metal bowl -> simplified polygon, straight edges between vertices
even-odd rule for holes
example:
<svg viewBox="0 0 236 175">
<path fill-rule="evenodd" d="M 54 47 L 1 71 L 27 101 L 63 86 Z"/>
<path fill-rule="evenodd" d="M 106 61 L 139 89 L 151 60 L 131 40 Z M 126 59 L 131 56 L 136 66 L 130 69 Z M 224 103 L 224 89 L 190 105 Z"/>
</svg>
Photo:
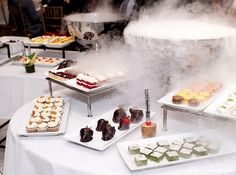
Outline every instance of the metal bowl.
<svg viewBox="0 0 236 175">
<path fill-rule="evenodd" d="M 109 32 L 114 29 L 122 30 L 122 33 L 125 26 L 125 19 L 113 13 L 83 13 L 79 14 L 74 14 L 70 15 L 65 18 L 67 24 L 68 30 L 71 36 L 75 36 L 76 37 L 78 42 L 83 45 L 85 46 L 89 45 L 93 45 L 99 41 L 101 37 L 105 35 Z"/>
</svg>

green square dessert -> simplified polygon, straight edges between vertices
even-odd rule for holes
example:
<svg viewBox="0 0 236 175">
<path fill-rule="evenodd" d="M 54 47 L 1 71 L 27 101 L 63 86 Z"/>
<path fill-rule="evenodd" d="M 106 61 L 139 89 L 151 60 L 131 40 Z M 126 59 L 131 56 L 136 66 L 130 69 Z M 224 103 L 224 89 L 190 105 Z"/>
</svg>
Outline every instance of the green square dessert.
<svg viewBox="0 0 236 175">
<path fill-rule="evenodd" d="M 196 144 L 197 139 L 193 137 L 186 137 L 185 139 L 184 137 L 184 142 L 195 144 Z"/>
<path fill-rule="evenodd" d="M 179 151 L 181 148 L 181 146 L 179 145 L 171 144 L 169 148 L 170 151 L 174 151 L 179 152 Z"/>
<path fill-rule="evenodd" d="M 199 147 L 195 147 L 193 150 L 193 152 L 196 156 L 200 157 L 198 156 L 206 156 L 208 153 L 207 149 L 201 146 L 197 146 Z"/>
<path fill-rule="evenodd" d="M 210 143 L 209 144 L 206 148 L 207 149 L 209 153 L 216 154 L 218 152 L 219 148 L 219 144 L 217 143 L 212 143 L 214 142 Z"/>
<path fill-rule="evenodd" d="M 142 154 L 146 156 L 148 159 L 148 156 L 154 151 L 146 148 L 141 148 L 140 150 L 140 154 Z"/>
<path fill-rule="evenodd" d="M 164 155 L 158 152 L 154 152 L 149 155 L 149 159 L 156 162 L 160 162 L 164 157 Z"/>
<path fill-rule="evenodd" d="M 137 166 L 140 166 L 147 165 L 147 160 L 146 156 L 139 154 L 138 154 L 134 156 L 134 159 Z"/>
<path fill-rule="evenodd" d="M 175 151 L 169 151 L 167 152 L 166 153 L 166 157 L 168 161 L 175 161 L 179 160 L 179 156 L 177 152 Z"/>
<path fill-rule="evenodd" d="M 182 146 L 184 143 L 184 141 L 180 140 L 176 140 L 171 143 L 177 145 Z"/>
<path fill-rule="evenodd" d="M 197 140 L 196 145 L 196 146 L 200 146 L 207 147 L 208 143 L 208 142 L 201 140 Z"/>
<path fill-rule="evenodd" d="M 157 147 L 154 151 L 154 152 L 158 152 L 162 154 L 164 154 L 169 150 L 164 147 L 159 147 L 161 146 Z"/>
<path fill-rule="evenodd" d="M 168 149 L 169 149 L 169 147 L 170 143 L 168 141 L 164 140 L 161 140 L 157 142 L 158 145 L 162 147 L 164 147 Z"/>
<path fill-rule="evenodd" d="M 209 139 L 208 138 L 204 136 L 200 136 L 198 139 L 199 141 L 208 142 L 209 142 Z"/>
<path fill-rule="evenodd" d="M 159 146 L 155 143 L 151 143 L 153 144 L 149 144 L 144 147 L 151 150 L 154 150 Z"/>
<path fill-rule="evenodd" d="M 140 152 L 140 147 L 137 145 L 130 145 L 129 147 L 128 145 L 128 150 L 130 154 L 139 154 Z"/>
<path fill-rule="evenodd" d="M 180 157 L 188 159 L 189 158 L 192 156 L 193 151 L 189 149 L 183 148 L 182 148 L 179 153 Z"/>
<path fill-rule="evenodd" d="M 193 149 L 195 145 L 191 143 L 185 143 L 184 142 L 183 147 L 189 149 Z"/>
</svg>

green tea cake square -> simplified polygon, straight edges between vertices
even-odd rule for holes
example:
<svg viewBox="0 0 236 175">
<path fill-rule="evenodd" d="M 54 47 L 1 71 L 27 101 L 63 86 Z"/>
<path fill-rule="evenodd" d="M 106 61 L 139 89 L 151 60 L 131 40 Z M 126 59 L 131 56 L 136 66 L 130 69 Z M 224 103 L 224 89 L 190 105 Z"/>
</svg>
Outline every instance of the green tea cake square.
<svg viewBox="0 0 236 175">
<path fill-rule="evenodd" d="M 154 152 L 158 152 L 162 154 L 164 154 L 169 150 L 167 148 L 163 147 L 159 147 L 161 146 L 157 147 L 154 151 Z"/>
<path fill-rule="evenodd" d="M 209 144 L 206 148 L 210 154 L 211 153 L 214 154 L 218 152 L 219 150 L 219 146 L 221 146 L 217 143 L 212 143 L 214 142 L 210 143 Z"/>
<path fill-rule="evenodd" d="M 140 166 L 147 165 L 147 160 L 146 156 L 145 156 L 141 154 L 136 154 L 138 155 L 134 155 L 134 159 L 137 166 Z"/>
<path fill-rule="evenodd" d="M 170 151 L 174 151 L 179 152 L 181 148 L 181 146 L 179 145 L 171 144 L 169 148 Z"/>
<path fill-rule="evenodd" d="M 164 155 L 158 152 L 155 152 L 155 151 L 149 155 L 149 159 L 156 162 L 160 162 L 164 157 Z"/>
<path fill-rule="evenodd" d="M 128 150 L 130 154 L 139 154 L 140 153 L 140 149 L 139 145 L 130 145 L 129 147 L 128 145 Z"/>
<path fill-rule="evenodd" d="M 200 146 L 207 147 L 207 146 L 209 143 L 205 141 L 201 140 L 197 140 L 196 145 L 196 146 Z"/>
<path fill-rule="evenodd" d="M 167 152 L 166 153 L 166 157 L 168 161 L 175 161 L 179 160 L 179 156 L 177 152 L 175 151 L 169 151 Z"/>
<path fill-rule="evenodd" d="M 193 152 L 196 156 L 200 157 L 198 156 L 206 156 L 208 154 L 208 150 L 205 148 L 201 146 L 197 146 L 199 147 L 195 147 L 193 150 Z"/>
<path fill-rule="evenodd" d="M 151 150 L 154 150 L 159 146 L 155 143 L 151 143 L 153 144 L 149 144 L 144 147 Z"/>
<path fill-rule="evenodd" d="M 195 145 L 191 143 L 185 143 L 184 142 L 183 147 L 189 149 L 193 149 Z"/>
<path fill-rule="evenodd" d="M 171 143 L 177 145 L 181 146 L 185 143 L 184 142 L 183 140 L 176 140 Z"/>
<path fill-rule="evenodd" d="M 183 148 L 179 151 L 179 153 L 180 157 L 184 158 L 188 158 L 187 159 L 191 157 L 193 152 L 191 149 Z"/>
<path fill-rule="evenodd" d="M 154 151 L 146 148 L 141 148 L 140 150 L 140 154 L 142 154 L 146 156 L 147 157 Z"/>
<path fill-rule="evenodd" d="M 165 140 L 159 140 L 161 141 L 157 141 L 158 146 L 164 147 L 168 149 L 170 144 L 169 141 Z"/>
<path fill-rule="evenodd" d="M 184 137 L 184 142 L 189 143 L 196 144 L 197 139 L 193 137 L 186 137 L 185 139 Z"/>
</svg>

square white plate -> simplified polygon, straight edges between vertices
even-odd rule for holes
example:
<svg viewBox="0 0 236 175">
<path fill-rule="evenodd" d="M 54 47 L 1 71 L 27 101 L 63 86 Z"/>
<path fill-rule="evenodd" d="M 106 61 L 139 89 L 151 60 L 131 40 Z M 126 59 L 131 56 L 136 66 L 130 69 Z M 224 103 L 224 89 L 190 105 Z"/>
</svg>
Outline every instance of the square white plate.
<svg viewBox="0 0 236 175">
<path fill-rule="evenodd" d="M 60 126 L 58 131 L 54 132 L 41 132 L 29 133 L 26 131 L 26 127 L 27 121 L 28 121 L 30 117 L 29 117 L 32 110 L 30 111 L 29 112 L 24 119 L 22 123 L 17 132 L 17 135 L 20 136 L 52 136 L 59 135 L 65 133 L 68 119 L 69 115 L 70 104 L 70 100 L 66 98 L 64 98 L 65 105 L 64 105 L 62 118 Z M 32 108 L 33 110 L 33 105 Z"/>
<path fill-rule="evenodd" d="M 236 145 L 230 140 L 220 133 L 215 131 L 216 130 L 208 130 L 206 131 L 198 132 L 194 132 L 179 134 L 166 136 L 162 136 L 153 138 L 134 141 L 130 141 L 121 143 L 117 143 L 117 147 L 122 158 L 125 163 L 130 170 L 133 171 L 162 167 L 167 166 L 176 165 L 204 159 L 207 159 L 219 156 L 223 156 L 229 154 L 235 153 L 236 151 Z M 147 165 L 139 166 L 137 166 L 134 160 L 134 155 L 131 155 L 128 150 L 128 146 L 132 145 L 137 144 L 141 147 L 151 143 L 155 143 L 160 140 L 166 140 L 170 142 L 172 142 L 176 140 L 180 140 L 186 137 L 193 137 L 197 138 L 200 136 L 205 136 L 213 140 L 221 141 L 220 142 L 220 146 L 219 151 L 215 154 L 208 154 L 207 156 L 197 157 L 193 155 L 190 159 L 188 159 L 180 158 L 179 160 L 170 162 L 165 158 L 160 162 L 159 163 L 149 160 Z"/>
</svg>

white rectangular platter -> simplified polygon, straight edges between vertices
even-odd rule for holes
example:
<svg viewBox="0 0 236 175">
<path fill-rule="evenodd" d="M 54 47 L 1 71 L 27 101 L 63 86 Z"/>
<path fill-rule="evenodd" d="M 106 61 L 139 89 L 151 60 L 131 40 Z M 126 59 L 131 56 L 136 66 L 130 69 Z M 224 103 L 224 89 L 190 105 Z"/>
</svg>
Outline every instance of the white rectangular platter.
<svg viewBox="0 0 236 175">
<path fill-rule="evenodd" d="M 95 121 L 87 125 L 89 127 L 91 127 L 94 132 L 93 135 L 93 140 L 89 142 L 81 142 L 80 139 L 80 130 L 81 128 L 72 132 L 66 134 L 64 137 L 66 140 L 87 147 L 97 150 L 102 151 L 106 149 L 113 144 L 123 137 L 125 136 L 134 130 L 142 124 L 144 123 L 145 119 L 145 117 L 143 117 L 142 121 L 136 124 L 130 124 L 130 128 L 127 130 L 122 131 L 118 130 L 118 128 L 119 124 L 112 121 L 113 111 L 114 113 L 115 109 L 113 110 L 108 112 L 104 114 Z M 111 125 L 111 126 L 115 126 L 116 132 L 114 136 L 111 140 L 107 141 L 103 141 L 102 138 L 102 132 L 100 132 L 96 131 L 97 122 L 99 119 L 103 119 L 108 120 Z"/>
<path fill-rule="evenodd" d="M 58 61 L 54 63 L 50 63 L 48 64 L 45 62 L 37 62 L 37 59 L 34 64 L 37 66 L 48 67 L 53 67 L 58 65 L 66 59 L 61 58 L 51 58 L 53 59 L 58 59 Z M 14 61 L 13 60 L 12 64 L 21 65 L 23 65 L 23 63 L 18 60 Z M 46 58 L 50 58 L 52 57 L 43 57 Z M 42 57 L 37 57 L 40 58 L 44 58 Z"/>
<path fill-rule="evenodd" d="M 204 108 L 204 112 L 211 115 L 216 117 L 223 118 L 227 119 L 236 120 L 236 115 L 233 115 L 229 109 L 228 111 L 224 113 L 220 113 L 217 109 L 220 105 L 222 105 L 224 101 L 228 98 L 228 96 L 234 92 L 235 90 L 236 92 L 236 86 L 233 86 L 223 92 L 222 93 L 218 98 L 205 109 Z M 232 105 L 236 107 L 236 103 Z M 236 98 L 235 101 L 236 102 Z"/>
<path fill-rule="evenodd" d="M 172 91 L 157 101 L 159 102 L 159 103 L 170 106 L 182 109 L 194 111 L 200 111 L 204 109 L 205 108 L 217 98 L 219 94 L 219 92 L 214 94 L 214 95 L 204 102 L 200 103 L 199 105 L 195 107 L 189 106 L 189 105 L 185 103 L 179 104 L 174 104 L 172 101 L 172 97 L 177 94 L 177 92 L 180 90 L 176 90 Z"/>
<path fill-rule="evenodd" d="M 17 135 L 20 136 L 52 136 L 59 135 L 65 133 L 68 119 L 69 115 L 70 105 L 70 100 L 66 98 L 64 98 L 65 105 L 64 108 L 63 113 L 59 130 L 55 132 L 42 132 L 28 133 L 26 130 L 26 125 L 30 115 L 30 110 L 29 113 L 24 119 L 17 132 Z M 33 107 L 32 108 L 33 110 Z"/>
<path fill-rule="evenodd" d="M 73 42 L 75 41 L 69 41 L 67 42 L 66 42 L 62 44 L 54 44 L 48 43 L 44 44 L 46 47 L 51 48 L 62 48 L 67 46 Z"/>
<path fill-rule="evenodd" d="M 208 131 L 196 132 L 179 134 L 166 136 L 162 136 L 154 138 L 140 140 L 134 141 L 130 141 L 121 143 L 117 143 L 117 147 L 122 158 L 125 163 L 129 169 L 129 170 L 133 171 L 149 169 L 154 168 L 158 168 L 162 167 L 167 166 L 182 164 L 190 162 L 197 161 L 204 159 L 207 159 L 215 157 L 222 156 L 229 154 L 235 153 L 236 151 L 236 145 L 230 140 L 224 136 L 220 133 L 219 133 L 214 130 L 206 130 Z M 134 155 L 131 155 L 128 150 L 128 146 L 132 145 L 137 144 L 141 147 L 151 143 L 155 143 L 156 141 L 165 140 L 169 141 L 169 142 L 185 138 L 186 137 L 198 137 L 200 136 L 204 136 L 209 138 L 213 138 L 215 140 L 221 141 L 220 144 L 219 151 L 215 154 L 209 154 L 206 156 L 199 157 L 193 156 L 189 159 L 179 158 L 179 160 L 170 162 L 165 158 L 161 161 L 159 163 L 152 161 L 148 159 L 148 161 L 147 165 L 139 166 L 137 166 L 134 160 Z"/>
</svg>

